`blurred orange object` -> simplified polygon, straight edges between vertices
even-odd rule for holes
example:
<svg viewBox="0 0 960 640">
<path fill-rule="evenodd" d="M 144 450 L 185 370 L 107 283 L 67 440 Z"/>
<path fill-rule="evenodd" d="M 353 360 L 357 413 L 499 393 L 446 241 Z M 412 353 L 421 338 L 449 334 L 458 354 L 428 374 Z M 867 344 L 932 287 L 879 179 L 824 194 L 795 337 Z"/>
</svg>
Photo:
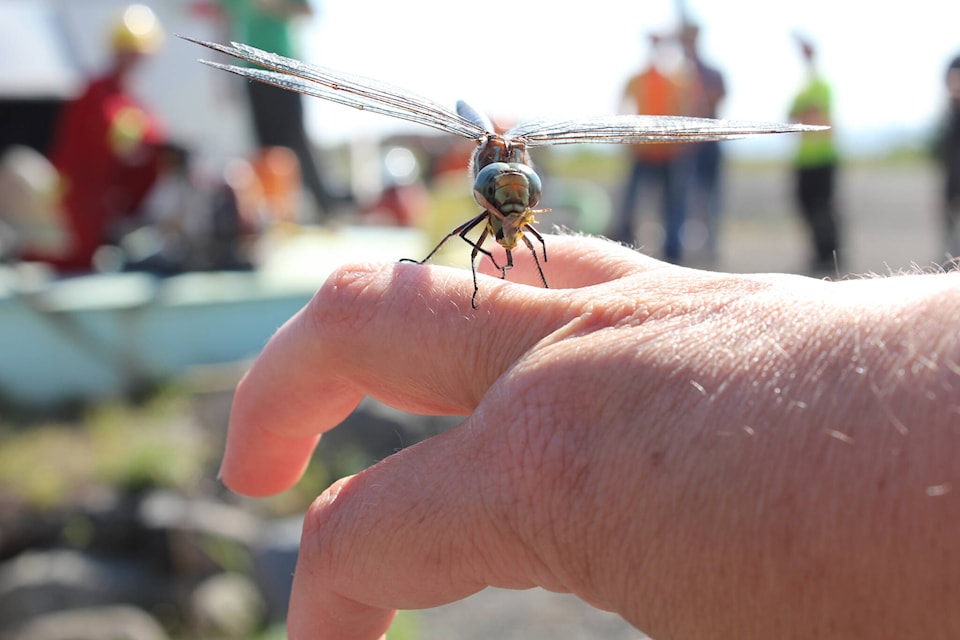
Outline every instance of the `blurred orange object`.
<svg viewBox="0 0 960 640">
<path fill-rule="evenodd" d="M 260 184 L 263 201 L 263 211 L 267 218 L 266 222 L 296 222 L 299 216 L 302 181 L 299 161 L 295 153 L 289 148 L 276 146 L 262 149 L 253 160 L 252 165 Z"/>
</svg>

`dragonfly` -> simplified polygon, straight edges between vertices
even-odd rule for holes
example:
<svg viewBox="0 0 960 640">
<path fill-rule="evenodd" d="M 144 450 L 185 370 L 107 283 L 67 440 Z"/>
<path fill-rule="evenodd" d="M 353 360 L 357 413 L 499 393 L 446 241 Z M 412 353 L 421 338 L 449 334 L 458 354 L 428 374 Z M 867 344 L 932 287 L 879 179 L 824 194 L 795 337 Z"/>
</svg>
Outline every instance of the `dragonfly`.
<svg viewBox="0 0 960 640">
<path fill-rule="evenodd" d="M 612 115 L 570 119 L 540 119 L 523 122 L 503 133 L 498 133 L 490 120 L 461 100 L 454 110 L 405 89 L 378 80 L 296 60 L 236 42 L 226 45 L 185 37 L 184 39 L 234 58 L 253 63 L 259 67 L 238 66 L 205 60 L 199 62 L 243 77 L 335 103 L 412 122 L 476 141 L 469 170 L 473 179 L 473 194 L 481 212 L 449 232 L 422 260 L 402 259 L 419 264 L 427 263 L 449 239 L 458 236 L 471 246 L 471 268 L 474 287 L 470 305 L 476 310 L 479 287 L 476 268 L 477 255 L 488 257 L 503 279 L 514 265 L 513 252 L 522 242 L 532 256 L 542 285 L 548 287 L 542 264 L 547 262 L 546 242 L 535 226 L 536 216 L 550 209 L 537 209 L 542 196 L 542 182 L 533 167 L 529 149 L 540 146 L 585 143 L 620 144 L 662 143 L 688 143 L 747 137 L 752 135 L 810 131 L 828 128 L 813 125 L 713 119 L 682 116 Z M 505 250 L 505 262 L 501 265 L 485 244 L 490 237 Z M 467 235 L 482 224 L 481 232 L 475 241 Z M 531 236 L 539 243 L 541 260 Z"/>
</svg>

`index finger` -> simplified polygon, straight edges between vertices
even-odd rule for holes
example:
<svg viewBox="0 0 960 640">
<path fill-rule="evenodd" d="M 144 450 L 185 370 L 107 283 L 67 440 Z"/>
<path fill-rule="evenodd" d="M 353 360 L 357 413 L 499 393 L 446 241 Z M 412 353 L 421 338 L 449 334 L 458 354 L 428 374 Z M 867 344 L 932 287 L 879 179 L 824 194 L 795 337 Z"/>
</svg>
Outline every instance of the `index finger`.
<svg viewBox="0 0 960 640">
<path fill-rule="evenodd" d="M 423 414 L 465 415 L 471 412 L 487 389 L 507 366 L 562 319 L 562 308 L 555 304 L 555 313 L 542 313 L 518 326 L 516 315 L 525 292 L 518 286 L 489 297 L 480 309 L 471 309 L 471 276 L 459 270 L 405 265 L 356 265 L 335 272 L 311 301 L 276 333 L 240 384 L 234 398 L 221 478 L 232 490 L 249 495 L 268 495 L 291 487 L 301 475 L 321 434 L 339 424 L 366 394 L 403 410 Z"/>
<path fill-rule="evenodd" d="M 278 331 L 238 387 L 234 400 L 221 478 L 232 490 L 249 495 L 269 495 L 289 488 L 299 479 L 321 434 L 338 425 L 367 394 L 399 409 L 420 414 L 469 415 L 492 383 L 533 344 L 579 314 L 577 296 L 486 279 L 479 309 L 471 309 L 472 279 L 469 271 L 407 264 L 388 265 L 356 265 L 342 268 L 332 275 L 310 303 Z M 551 262 L 559 286 L 585 285 L 608 280 L 638 269 L 639 255 L 597 238 L 551 238 L 558 250 Z"/>
</svg>

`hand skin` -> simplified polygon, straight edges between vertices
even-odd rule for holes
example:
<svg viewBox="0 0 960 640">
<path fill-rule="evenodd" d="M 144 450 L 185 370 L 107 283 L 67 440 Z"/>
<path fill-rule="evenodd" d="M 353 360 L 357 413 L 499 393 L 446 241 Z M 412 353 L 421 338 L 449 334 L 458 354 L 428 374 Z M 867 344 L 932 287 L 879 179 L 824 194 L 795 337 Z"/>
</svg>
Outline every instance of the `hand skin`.
<svg viewBox="0 0 960 640">
<path fill-rule="evenodd" d="M 791 275 L 728 275 L 670 266 L 599 238 L 547 237 L 549 289 L 539 288 L 530 259 L 520 260 L 507 281 L 480 276 L 479 309 L 472 310 L 470 272 L 411 264 L 353 264 L 333 274 L 312 301 L 277 333 L 237 389 L 221 478 L 238 493 L 260 497 L 282 491 L 297 482 L 321 434 L 339 424 L 366 394 L 409 412 L 468 416 L 460 426 L 390 457 L 328 489 L 307 512 L 287 627 L 292 639 L 373 640 L 385 634 L 396 609 L 432 607 L 460 599 L 491 585 L 519 589 L 536 586 L 577 595 L 595 606 L 615 612 L 656 639 L 960 638 L 960 371 L 960 273 L 825 282 Z"/>
</svg>

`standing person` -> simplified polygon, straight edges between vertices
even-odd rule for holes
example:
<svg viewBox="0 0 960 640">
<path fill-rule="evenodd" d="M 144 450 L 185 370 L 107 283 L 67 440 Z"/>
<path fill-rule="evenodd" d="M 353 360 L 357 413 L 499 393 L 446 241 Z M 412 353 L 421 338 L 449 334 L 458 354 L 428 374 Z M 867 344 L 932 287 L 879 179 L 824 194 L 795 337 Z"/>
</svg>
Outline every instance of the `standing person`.
<svg viewBox="0 0 960 640">
<path fill-rule="evenodd" d="M 90 82 L 80 97 L 65 106 L 57 124 L 49 157 L 59 176 L 59 204 L 68 238 L 64 251 L 55 253 L 29 252 L 22 258 L 47 262 L 62 273 L 91 271 L 97 249 L 109 241 L 119 219 L 134 214 L 156 180 L 164 133 L 157 117 L 135 99 L 127 84 L 145 57 L 156 52 L 164 38 L 164 31 L 153 11 L 143 5 L 132 5 L 126 8 L 111 34 L 112 61 L 108 72 Z"/>
<path fill-rule="evenodd" d="M 832 129 L 802 133 L 800 143 L 794 161 L 796 176 L 796 195 L 800 210 L 809 229 L 813 245 L 812 274 L 832 274 L 841 260 L 837 212 L 835 204 L 836 178 L 839 156 Z M 820 74 L 816 64 L 814 45 L 798 35 L 797 39 L 807 70 L 807 81 L 792 103 L 789 114 L 791 120 L 805 124 L 832 125 L 832 106 L 833 100 L 831 87 Z"/>
<path fill-rule="evenodd" d="M 679 263 L 682 258 L 681 234 L 686 214 L 685 193 L 690 172 L 687 145 L 671 144 L 631 145 L 632 163 L 625 190 L 623 204 L 611 235 L 615 240 L 630 245 L 636 241 L 635 223 L 637 200 L 644 185 L 655 184 L 661 199 L 662 222 L 664 229 L 663 257 L 670 262 Z M 645 69 L 630 79 L 624 90 L 623 98 L 635 113 L 649 115 L 679 115 L 683 113 L 683 101 L 682 88 L 675 78 L 663 70 L 665 40 L 658 34 L 649 34 L 650 62 Z"/>
<path fill-rule="evenodd" d="M 706 248 L 712 258 L 716 257 L 716 241 L 721 205 L 721 187 L 722 153 L 720 141 L 705 141 L 693 144 L 691 148 L 694 202 L 702 216 L 706 229 Z M 722 73 L 704 61 L 698 49 L 699 26 L 687 22 L 681 29 L 680 39 L 688 67 L 688 100 L 687 115 L 709 118 L 718 118 L 719 106 L 726 96 L 726 86 Z"/>
<path fill-rule="evenodd" d="M 311 150 L 304 123 L 304 111 L 301 95 L 259 82 L 244 82 L 248 96 L 256 141 L 260 147 L 286 147 L 294 151 L 298 159 L 304 185 L 313 196 L 319 215 L 324 216 L 330 209 L 331 197 L 321 178 Z M 233 39 L 264 50 L 288 57 L 296 57 L 292 24 L 296 18 L 311 16 L 313 11 L 307 0 L 221 0 L 232 22 Z"/>
<path fill-rule="evenodd" d="M 944 172 L 944 196 L 943 204 L 945 243 L 947 253 L 953 258 L 960 257 L 960 239 L 957 232 L 958 220 L 960 220 L 960 54 L 949 64 L 945 78 L 949 101 L 946 125 L 940 140 L 940 156 Z"/>
</svg>

